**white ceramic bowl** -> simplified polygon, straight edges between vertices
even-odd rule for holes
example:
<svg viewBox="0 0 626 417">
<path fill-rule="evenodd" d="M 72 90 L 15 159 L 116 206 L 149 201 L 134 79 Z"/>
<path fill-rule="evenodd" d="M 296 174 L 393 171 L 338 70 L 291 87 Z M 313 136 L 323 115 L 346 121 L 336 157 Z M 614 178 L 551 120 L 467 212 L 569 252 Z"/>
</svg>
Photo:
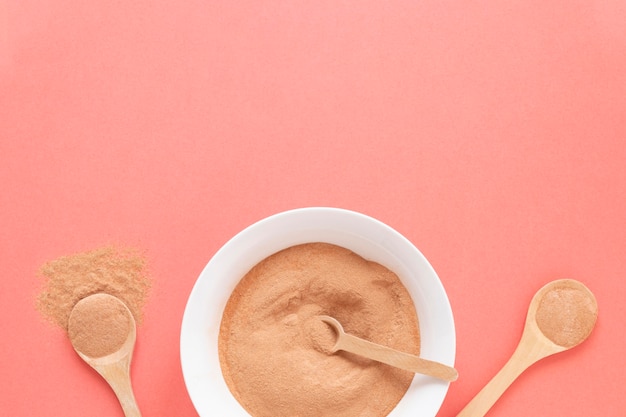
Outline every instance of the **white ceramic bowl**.
<svg viewBox="0 0 626 417">
<path fill-rule="evenodd" d="M 412 296 L 418 315 L 421 339 L 421 357 L 454 366 L 455 352 L 455 333 L 453 317 L 446 293 L 437 275 L 426 259 L 411 242 L 393 229 L 377 220 L 357 212 L 333 208 L 303 208 L 277 214 L 253 224 L 228 241 L 211 259 L 198 278 L 189 297 L 183 317 L 180 344 L 182 369 L 187 390 L 200 417 L 218 416 L 250 417 L 231 394 L 222 376 L 218 355 L 218 334 L 224 308 L 231 293 L 239 281 L 252 267 L 265 258 L 287 247 L 308 242 L 326 242 L 345 247 L 365 258 L 380 263 L 396 273 Z M 421 375 L 416 375 L 406 394 L 388 417 L 435 417 L 449 388 L 447 383 Z"/>
</svg>

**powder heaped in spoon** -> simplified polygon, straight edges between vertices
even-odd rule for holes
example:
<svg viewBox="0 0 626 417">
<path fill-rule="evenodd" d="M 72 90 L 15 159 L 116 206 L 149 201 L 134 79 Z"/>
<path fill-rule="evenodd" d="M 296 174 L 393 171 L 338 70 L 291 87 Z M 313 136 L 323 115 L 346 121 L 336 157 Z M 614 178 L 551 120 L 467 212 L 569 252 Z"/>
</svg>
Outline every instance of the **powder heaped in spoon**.
<svg viewBox="0 0 626 417">
<path fill-rule="evenodd" d="M 597 317 L 597 310 L 593 296 L 581 288 L 577 288 L 563 285 L 551 290 L 542 296 L 536 314 L 536 322 L 542 333 L 557 345 L 569 348 L 578 344 L 587 338 L 594 327 Z"/>
<path fill-rule="evenodd" d="M 337 341 L 337 336 L 332 328 L 318 317 L 311 317 L 305 322 L 304 329 L 308 336 L 313 348 L 325 354 L 333 354 L 333 347 Z"/>
<path fill-rule="evenodd" d="M 132 329 L 132 317 L 124 304 L 116 298 L 103 294 L 98 294 L 102 296 L 92 296 L 78 302 L 72 311 L 68 323 L 68 334 L 74 348 L 79 352 L 91 358 L 99 358 L 114 353 L 122 347 Z"/>
</svg>

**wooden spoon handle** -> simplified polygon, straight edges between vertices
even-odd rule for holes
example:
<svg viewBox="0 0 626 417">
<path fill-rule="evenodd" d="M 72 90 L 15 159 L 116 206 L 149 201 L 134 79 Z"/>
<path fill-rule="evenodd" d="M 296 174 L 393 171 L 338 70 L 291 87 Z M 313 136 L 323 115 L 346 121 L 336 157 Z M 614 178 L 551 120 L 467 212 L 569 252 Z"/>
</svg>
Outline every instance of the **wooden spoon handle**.
<svg viewBox="0 0 626 417">
<path fill-rule="evenodd" d="M 534 363 L 545 357 L 563 350 L 563 348 L 537 338 L 538 330 L 533 327 L 527 325 L 521 340 L 516 349 L 511 357 L 503 367 L 466 406 L 456 417 L 483 417 L 512 383 L 516 380 L 518 376 Z"/>
<path fill-rule="evenodd" d="M 108 383 L 115 393 L 121 405 L 126 417 L 141 417 L 140 411 L 136 402 L 132 388 L 128 362 L 124 360 L 106 364 L 95 365 L 94 367 L 103 377 Z"/>
<path fill-rule="evenodd" d="M 338 350 L 342 350 L 353 353 L 396 367 L 409 371 L 430 376 L 450 382 L 455 380 L 459 377 L 456 369 L 443 364 L 425 359 L 411 354 L 398 351 L 394 349 L 365 340 L 349 334 L 344 333 L 335 347 Z"/>
<path fill-rule="evenodd" d="M 597 315 L 597 304 L 594 296 L 582 283 L 572 280 L 556 280 L 545 285 L 534 296 L 529 307 L 523 332 L 519 343 L 513 354 L 506 364 L 456 417 L 482 417 L 487 413 L 504 392 L 523 371 L 536 362 L 548 356 L 564 351 L 577 345 L 586 339 L 594 325 Z M 557 343 L 546 335 L 539 327 L 537 320 L 537 314 L 545 294 L 560 289 L 582 291 L 586 309 L 575 311 L 575 314 L 587 314 L 592 321 L 585 325 L 586 331 L 576 336 L 573 345 L 563 346 Z M 561 326 L 563 331 L 570 331 L 573 318 L 567 314 L 563 316 L 558 313 L 554 313 L 557 327 Z M 577 310 L 576 305 L 570 305 L 570 298 L 563 295 L 558 307 L 564 310 Z"/>
<path fill-rule="evenodd" d="M 481 417 L 486 414 L 505 391 L 526 368 L 526 366 L 522 366 L 517 358 L 513 355 L 504 366 L 463 409 L 456 417 Z"/>
</svg>

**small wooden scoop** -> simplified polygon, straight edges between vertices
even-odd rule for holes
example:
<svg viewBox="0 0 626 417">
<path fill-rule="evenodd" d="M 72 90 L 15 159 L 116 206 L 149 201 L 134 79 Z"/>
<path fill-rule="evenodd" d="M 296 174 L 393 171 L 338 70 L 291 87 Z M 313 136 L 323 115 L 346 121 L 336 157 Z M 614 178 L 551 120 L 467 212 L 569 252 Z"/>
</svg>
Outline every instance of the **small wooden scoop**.
<svg viewBox="0 0 626 417">
<path fill-rule="evenodd" d="M 383 363 L 412 372 L 431 376 L 448 382 L 455 381 L 458 377 L 458 372 L 453 368 L 440 363 L 428 360 L 362 339 L 346 333 L 339 321 L 329 316 L 317 316 L 324 322 L 331 326 L 337 335 L 336 341 L 329 353 L 334 353 L 340 350 L 352 353 Z"/>
<path fill-rule="evenodd" d="M 548 356 L 570 349 L 586 340 L 594 327 L 597 317 L 597 302 L 591 291 L 581 283 L 574 280 L 565 279 L 550 282 L 539 290 L 531 301 L 521 339 L 511 358 L 493 378 L 467 405 L 456 417 L 481 417 L 485 415 L 505 391 L 523 371 L 536 362 Z"/>
<path fill-rule="evenodd" d="M 74 307 L 70 315 L 68 323 L 68 332 L 72 345 L 79 356 L 99 373 L 108 383 L 115 393 L 122 407 L 126 417 L 141 417 L 132 389 L 130 375 L 130 365 L 136 339 L 136 327 L 134 319 L 131 313 L 123 302 L 117 298 L 108 294 L 99 293 L 89 296 L 79 301 Z"/>
</svg>

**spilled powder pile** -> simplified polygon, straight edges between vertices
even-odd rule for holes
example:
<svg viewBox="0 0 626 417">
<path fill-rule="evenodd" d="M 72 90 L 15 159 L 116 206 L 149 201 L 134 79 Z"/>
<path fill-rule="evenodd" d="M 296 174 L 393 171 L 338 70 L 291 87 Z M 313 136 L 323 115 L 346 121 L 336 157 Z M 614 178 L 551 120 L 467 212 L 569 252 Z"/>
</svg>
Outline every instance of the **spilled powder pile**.
<svg viewBox="0 0 626 417">
<path fill-rule="evenodd" d="M 45 263 L 39 271 L 39 275 L 44 279 L 44 285 L 38 296 L 36 303 L 37 308 L 43 316 L 67 331 L 70 313 L 78 301 L 90 295 L 97 293 L 107 293 L 116 297 L 126 304 L 137 323 L 141 323 L 142 317 L 142 311 L 150 286 L 150 282 L 146 269 L 146 261 L 144 256 L 136 249 L 109 246 L 103 248 L 62 257 Z"/>
<path fill-rule="evenodd" d="M 318 417 L 323 416 L 346 417 L 380 417 L 388 415 L 406 392 L 414 374 L 344 352 L 327 354 L 334 341 L 333 331 L 315 316 L 327 315 L 337 318 L 347 332 L 368 340 L 418 355 L 420 342 L 417 317 L 414 305 L 406 289 L 394 273 L 381 265 L 367 260 L 344 248 L 324 243 L 309 243 L 288 248 L 269 257 L 258 264 L 242 279 L 233 292 L 224 311 L 218 341 L 220 364 L 225 381 L 236 399 L 253 417 Z"/>
</svg>

